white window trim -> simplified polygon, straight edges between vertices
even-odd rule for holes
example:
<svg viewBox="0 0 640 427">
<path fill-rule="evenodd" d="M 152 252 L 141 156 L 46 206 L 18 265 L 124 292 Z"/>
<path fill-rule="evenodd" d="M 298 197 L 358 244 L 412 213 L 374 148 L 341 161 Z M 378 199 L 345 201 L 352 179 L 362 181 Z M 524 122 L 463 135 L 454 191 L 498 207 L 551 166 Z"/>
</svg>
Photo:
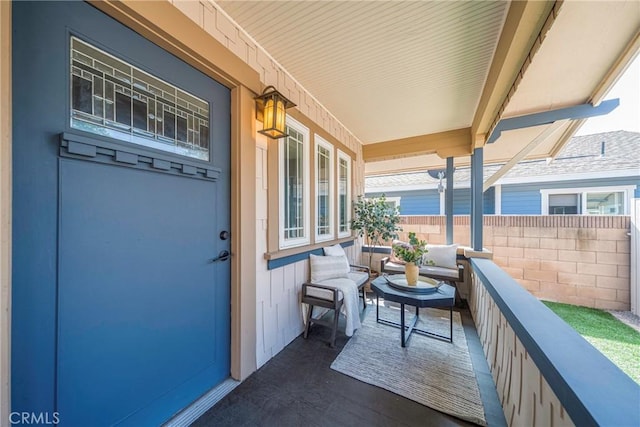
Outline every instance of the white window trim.
<svg viewBox="0 0 640 427">
<path fill-rule="evenodd" d="M 340 160 L 346 160 L 347 170 L 346 195 L 346 213 L 347 231 L 340 231 L 339 215 L 340 203 L 340 199 L 339 188 L 336 196 L 337 204 L 336 202 L 337 211 L 336 215 L 337 221 L 336 228 L 338 231 L 338 238 L 346 237 L 350 237 L 352 233 L 351 230 L 351 216 L 352 210 L 351 201 L 352 203 L 351 194 L 351 184 L 352 180 L 351 173 L 351 157 L 339 149 L 337 151 L 338 167 L 336 176 L 339 184 L 339 176 Z"/>
<path fill-rule="evenodd" d="M 335 196 L 335 171 L 334 162 L 335 164 L 334 148 L 332 144 L 316 134 L 314 134 L 314 165 L 315 175 L 314 179 L 315 185 L 315 190 L 314 194 L 316 203 L 315 214 L 315 241 L 318 242 L 332 240 L 335 238 L 335 224 L 334 220 Z M 328 197 L 329 227 L 330 233 L 321 235 L 318 232 L 319 217 L 318 210 L 318 196 L 320 190 L 318 160 L 318 150 L 321 146 L 329 151 L 329 170 Z"/>
<path fill-rule="evenodd" d="M 304 178 L 303 190 L 304 234 L 302 238 L 285 239 L 285 209 L 284 192 L 281 187 L 284 180 L 284 148 L 286 137 L 279 139 L 278 145 L 279 149 L 278 155 L 279 171 L 278 185 L 280 186 L 279 191 L 279 248 L 282 249 L 310 244 L 310 174 L 309 170 L 310 164 L 310 152 L 309 154 L 310 136 L 309 129 L 287 114 L 286 120 L 287 126 L 293 128 L 297 131 L 303 134 L 303 180 Z"/>
<path fill-rule="evenodd" d="M 400 207 L 401 197 L 389 197 L 385 196 L 385 200 L 387 203 L 392 202 L 394 202 L 395 203 L 394 208 Z"/>
<path fill-rule="evenodd" d="M 586 197 L 584 197 L 584 193 L 615 192 L 623 192 L 624 194 L 623 201 L 624 199 L 624 212 L 619 215 L 630 215 L 631 200 L 633 197 L 636 187 L 635 185 L 629 185 L 625 186 L 614 186 L 592 187 L 581 187 L 554 189 L 541 189 L 541 215 L 548 215 L 549 205 L 548 203 L 549 195 L 560 194 L 581 194 L 581 214 L 577 215 L 589 216 L 586 207 Z"/>
</svg>

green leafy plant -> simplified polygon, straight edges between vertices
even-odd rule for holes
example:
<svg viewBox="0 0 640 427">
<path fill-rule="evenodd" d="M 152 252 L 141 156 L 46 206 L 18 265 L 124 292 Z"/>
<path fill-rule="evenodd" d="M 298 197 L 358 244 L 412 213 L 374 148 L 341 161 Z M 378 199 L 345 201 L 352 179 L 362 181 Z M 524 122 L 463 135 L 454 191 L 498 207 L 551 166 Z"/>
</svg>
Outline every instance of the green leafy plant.
<svg viewBox="0 0 640 427">
<path fill-rule="evenodd" d="M 417 239 L 415 232 L 409 232 L 408 236 L 409 240 L 408 244 L 403 242 L 404 243 L 394 244 L 392 248 L 396 256 L 407 263 L 414 263 L 420 266 L 423 254 L 427 253 L 426 245 L 426 241 Z"/>
<path fill-rule="evenodd" d="M 357 233 L 359 237 L 364 237 L 365 243 L 368 247 L 369 257 L 369 268 L 371 268 L 373 249 L 375 246 L 379 246 L 384 242 L 398 237 L 396 232 L 401 230 L 398 225 L 400 221 L 399 212 L 399 208 L 390 206 L 386 200 L 384 193 L 381 197 L 377 198 L 366 199 L 362 196 L 358 196 L 358 200 L 354 204 L 354 217 L 351 222 L 351 228 Z"/>
</svg>

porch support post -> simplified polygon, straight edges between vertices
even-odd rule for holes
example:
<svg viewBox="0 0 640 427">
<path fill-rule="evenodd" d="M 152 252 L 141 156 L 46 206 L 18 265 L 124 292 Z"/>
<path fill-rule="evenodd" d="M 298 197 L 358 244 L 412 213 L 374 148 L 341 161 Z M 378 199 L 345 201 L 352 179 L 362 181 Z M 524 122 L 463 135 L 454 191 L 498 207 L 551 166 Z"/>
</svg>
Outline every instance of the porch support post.
<svg viewBox="0 0 640 427">
<path fill-rule="evenodd" d="M 483 247 L 483 148 L 475 148 L 471 160 L 471 216 L 470 220 L 471 228 L 471 245 L 474 251 L 482 251 Z"/>
<path fill-rule="evenodd" d="M 0 1 L 0 150 L 0 425 L 8 427 L 11 423 L 9 418 L 11 413 L 10 388 L 11 380 L 10 376 L 11 334 L 11 303 L 12 287 L 11 274 L 12 232 L 11 226 L 12 204 L 11 198 L 12 186 L 12 79 L 11 71 L 12 33 L 12 2 Z"/>
<path fill-rule="evenodd" d="M 255 255 L 256 251 L 257 216 L 255 187 L 256 179 L 256 157 L 255 94 L 245 86 L 238 86 L 232 89 L 231 141 L 231 278 L 231 378 L 242 381 L 257 369 L 256 350 L 257 334 L 256 330 L 257 294 Z"/>
<path fill-rule="evenodd" d="M 446 160 L 446 178 L 445 201 L 446 232 L 446 244 L 453 244 L 453 195 L 454 187 L 453 183 L 454 163 L 453 157 L 448 157 Z"/>
</svg>

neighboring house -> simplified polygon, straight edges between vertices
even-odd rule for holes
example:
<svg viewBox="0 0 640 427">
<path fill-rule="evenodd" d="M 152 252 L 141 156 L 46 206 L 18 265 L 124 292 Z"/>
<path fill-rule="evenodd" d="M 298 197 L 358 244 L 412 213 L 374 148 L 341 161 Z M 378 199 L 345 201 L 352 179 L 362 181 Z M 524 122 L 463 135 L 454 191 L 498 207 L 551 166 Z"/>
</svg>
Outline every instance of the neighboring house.
<svg viewBox="0 0 640 427">
<path fill-rule="evenodd" d="M 624 131 L 611 132 L 575 137 L 568 143 L 554 160 L 537 160 L 520 162 L 495 184 L 484 192 L 484 213 L 499 215 L 552 215 L 556 214 L 607 215 L 628 215 L 630 210 L 630 199 L 640 197 L 640 133 Z M 439 179 L 431 177 L 426 171 L 388 176 L 371 176 L 365 178 L 365 193 L 367 197 L 377 197 L 384 193 L 389 201 L 400 206 L 402 215 L 444 215 L 444 193 L 438 193 Z M 457 168 L 454 173 L 454 215 L 468 215 L 470 207 L 470 167 Z M 484 166 L 485 180 L 499 170 L 502 164 Z"/>
</svg>

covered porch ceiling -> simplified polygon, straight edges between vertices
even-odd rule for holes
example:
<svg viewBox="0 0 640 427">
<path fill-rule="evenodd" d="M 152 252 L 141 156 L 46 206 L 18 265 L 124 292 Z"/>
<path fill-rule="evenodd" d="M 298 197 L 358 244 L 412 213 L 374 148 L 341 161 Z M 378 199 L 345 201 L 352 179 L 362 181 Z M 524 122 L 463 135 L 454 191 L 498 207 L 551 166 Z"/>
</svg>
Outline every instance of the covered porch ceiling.
<svg viewBox="0 0 640 427">
<path fill-rule="evenodd" d="M 485 143 L 500 120 L 590 103 L 597 106 L 640 49 L 640 1 L 589 2 L 577 1 L 553 2 L 529 1 L 440 2 L 424 1 L 267 1 L 217 0 L 218 5 L 362 142 L 366 174 L 373 175 L 444 167 L 445 157 L 456 157 L 455 165 L 466 165 L 474 148 L 484 147 L 484 163 L 507 162 L 527 147 L 526 159 L 553 157 L 578 128 L 582 120 L 569 120 L 506 131 L 492 144 Z"/>
</svg>

